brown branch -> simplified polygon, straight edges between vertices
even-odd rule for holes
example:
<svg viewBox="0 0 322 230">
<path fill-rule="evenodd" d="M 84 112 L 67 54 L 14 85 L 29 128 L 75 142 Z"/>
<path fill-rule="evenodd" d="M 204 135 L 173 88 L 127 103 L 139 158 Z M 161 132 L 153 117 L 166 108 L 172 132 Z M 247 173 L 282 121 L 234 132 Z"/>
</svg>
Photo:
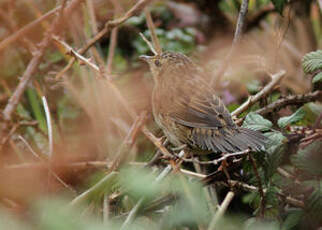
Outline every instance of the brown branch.
<svg viewBox="0 0 322 230">
<path fill-rule="evenodd" d="M 253 192 L 259 191 L 259 188 L 255 186 L 247 184 L 246 183 L 234 180 L 231 180 L 227 182 L 229 183 L 217 182 L 214 183 L 222 185 L 229 187 L 232 185 L 236 187 L 238 187 L 246 191 Z M 294 198 L 285 194 L 281 191 L 279 191 L 278 190 L 277 195 L 285 200 L 285 202 L 295 207 L 304 208 L 305 206 L 304 202 L 300 200 Z M 268 192 L 266 191 L 268 190 L 263 190 L 264 193 Z"/>
<path fill-rule="evenodd" d="M 111 32 L 110 39 L 108 54 L 106 72 L 109 74 L 113 73 L 112 72 L 113 60 L 116 46 L 117 46 L 118 28 L 118 26 L 117 26 L 113 28 Z M 122 10 L 122 8 L 120 4 L 117 0 L 113 0 L 111 1 L 114 7 L 114 18 L 118 17 L 119 16 Z"/>
<path fill-rule="evenodd" d="M 90 21 L 91 26 L 92 30 L 93 33 L 97 34 L 98 30 L 97 27 L 98 29 L 97 22 L 93 2 L 92 0 L 86 0 L 86 3 L 88 10 Z"/>
<path fill-rule="evenodd" d="M 263 219 L 265 212 L 265 205 L 266 201 L 262 184 L 261 180 L 257 167 L 256 163 L 254 159 L 250 153 L 249 154 L 249 158 L 254 170 L 255 175 L 258 181 L 259 193 L 261 198 L 260 201 L 260 215 Z"/>
<path fill-rule="evenodd" d="M 78 53 L 82 55 L 92 46 L 113 28 L 120 25 L 145 7 L 152 0 L 141 0 L 135 4 L 130 10 L 125 13 L 125 15 L 117 19 L 109 21 L 106 23 L 104 28 L 91 39 L 90 39 L 84 47 L 79 50 L 78 49 Z M 72 66 L 76 60 L 75 58 L 71 58 L 69 62 L 65 67 L 65 68 L 58 73 L 55 78 L 56 80 L 61 78 Z"/>
<path fill-rule="evenodd" d="M 245 155 L 249 153 L 250 151 L 251 150 L 247 149 L 246 150 L 238 152 L 232 153 L 224 154 L 221 158 L 209 161 L 200 161 L 196 159 L 191 159 L 183 158 L 181 159 L 185 162 L 192 162 L 203 165 L 212 164 L 216 165 L 227 159 L 231 157 Z"/>
<path fill-rule="evenodd" d="M 255 113 L 257 113 L 261 115 L 264 115 L 271 112 L 276 111 L 285 107 L 285 106 L 292 105 L 302 105 L 306 103 L 318 100 L 321 100 L 322 94 L 322 90 L 319 90 L 305 94 L 299 95 L 291 95 L 284 98 L 282 98 L 262 108 L 255 111 Z"/>
<path fill-rule="evenodd" d="M 147 138 L 159 149 L 164 156 L 168 157 L 173 158 L 173 154 L 170 153 L 162 144 L 159 138 L 155 137 L 145 126 L 144 128 L 143 126 L 142 131 Z"/>
<path fill-rule="evenodd" d="M 109 46 L 108 56 L 107 61 L 107 70 L 106 70 L 108 74 L 112 73 L 113 58 L 114 56 L 115 50 L 117 43 L 118 27 L 116 27 L 112 29 L 110 41 Z"/>
<path fill-rule="evenodd" d="M 158 55 L 157 51 L 156 51 L 151 43 L 145 36 L 143 36 L 145 35 L 140 32 L 139 34 L 141 37 L 146 43 L 150 49 L 151 51 L 154 55 Z"/>
<path fill-rule="evenodd" d="M 120 164 L 127 153 L 125 150 L 126 150 L 133 145 L 138 132 L 144 124 L 146 117 L 146 113 L 144 110 L 135 120 L 129 131 L 127 135 L 120 146 L 116 155 L 116 157 L 110 166 L 108 164 L 107 167 L 109 167 L 108 171 L 111 172 L 115 170 Z"/>
<path fill-rule="evenodd" d="M 0 51 L 11 43 L 17 40 L 18 39 L 23 38 L 26 33 L 43 21 L 46 20 L 57 12 L 61 9 L 61 6 L 59 6 L 49 11 L 40 17 L 28 24 L 8 37 L 4 40 L 0 42 Z"/>
<path fill-rule="evenodd" d="M 150 31 L 152 42 L 157 53 L 157 54 L 161 54 L 162 53 L 162 49 L 161 47 L 155 31 L 155 26 L 152 19 L 150 11 L 148 7 L 147 6 L 144 10 L 145 16 L 146 16 L 146 20 L 148 27 Z"/>
<path fill-rule="evenodd" d="M 58 15 L 52 25 L 49 29 L 45 35 L 45 36 L 39 45 L 39 49 L 35 52 L 33 57 L 30 61 L 25 71 L 22 76 L 20 81 L 17 87 L 12 95 L 9 100 L 4 110 L 3 109 L 3 114 L 4 120 L 8 121 L 12 119 L 12 114 L 15 110 L 26 87 L 31 78 L 37 70 L 40 63 L 45 52 L 47 48 L 50 43 L 52 34 L 57 32 L 58 26 L 59 28 L 60 20 L 62 15 Z M 64 11 L 68 11 L 72 9 L 77 6 L 80 2 L 80 0 L 73 0 L 69 5 Z"/>
<path fill-rule="evenodd" d="M 274 88 L 281 80 L 285 75 L 286 71 L 282 70 L 277 73 L 273 75 L 272 76 L 272 81 L 268 84 L 259 92 L 256 95 L 252 96 L 249 97 L 248 100 L 230 114 L 233 116 L 237 116 L 248 109 L 248 108 L 254 104 L 262 98 L 263 98 L 273 90 Z"/>
<path fill-rule="evenodd" d="M 210 84 L 213 85 L 217 83 L 216 85 L 220 85 L 218 84 L 221 80 L 221 79 L 225 73 L 227 68 L 229 65 L 230 61 L 229 61 L 235 52 L 239 42 L 241 39 L 245 20 L 248 9 L 248 6 L 249 0 L 243 0 L 241 6 L 239 13 L 236 27 L 233 40 L 232 45 L 230 49 L 218 71 L 215 75 L 211 80 Z"/>
</svg>

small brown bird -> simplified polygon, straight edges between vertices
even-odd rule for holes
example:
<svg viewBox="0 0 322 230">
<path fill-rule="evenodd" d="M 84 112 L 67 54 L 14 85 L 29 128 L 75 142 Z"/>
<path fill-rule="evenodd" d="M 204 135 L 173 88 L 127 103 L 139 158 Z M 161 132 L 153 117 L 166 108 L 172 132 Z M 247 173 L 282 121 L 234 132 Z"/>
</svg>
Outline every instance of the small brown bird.
<svg viewBox="0 0 322 230">
<path fill-rule="evenodd" d="M 221 100 L 215 95 L 214 90 L 206 80 L 204 72 L 186 56 L 179 53 L 169 52 L 165 52 L 155 56 L 141 56 L 139 57 L 148 63 L 154 79 L 155 84 L 152 97 L 153 114 L 156 122 L 164 132 L 170 142 L 177 147 L 185 145 L 194 150 L 202 150 L 201 152 L 231 153 L 232 152 L 242 151 L 250 148 L 255 151 L 259 151 L 264 145 L 266 138 L 259 132 L 244 128 L 239 127 L 234 123 L 230 114 Z"/>
</svg>

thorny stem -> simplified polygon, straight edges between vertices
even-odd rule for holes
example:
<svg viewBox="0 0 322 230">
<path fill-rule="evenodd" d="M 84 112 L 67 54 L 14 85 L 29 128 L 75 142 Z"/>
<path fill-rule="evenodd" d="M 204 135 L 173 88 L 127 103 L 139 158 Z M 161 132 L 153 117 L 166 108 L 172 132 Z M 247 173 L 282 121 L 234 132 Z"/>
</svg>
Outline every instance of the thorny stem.
<svg viewBox="0 0 322 230">
<path fill-rule="evenodd" d="M 266 114 L 282 108 L 288 105 L 301 105 L 305 103 L 310 102 L 317 100 L 319 100 L 322 96 L 322 90 L 319 90 L 305 94 L 299 95 L 292 95 L 279 99 L 272 103 L 262 108 L 255 111 L 255 113 L 257 113 L 261 115 L 265 115 Z"/>
<path fill-rule="evenodd" d="M 119 26 L 146 6 L 152 0 L 141 0 L 138 2 L 128 11 L 121 17 L 117 19 L 115 19 L 111 21 L 106 22 L 105 27 L 99 32 L 91 39 L 88 41 L 86 45 L 79 50 L 78 51 L 79 54 L 82 55 L 92 46 L 113 28 Z M 55 78 L 56 80 L 61 78 L 72 66 L 76 60 L 74 56 L 65 67 L 65 68 L 60 71 L 56 76 Z"/>
<path fill-rule="evenodd" d="M 264 193 L 261 180 L 257 167 L 256 163 L 254 159 L 251 154 L 250 152 L 249 154 L 249 158 L 254 170 L 255 175 L 258 181 L 259 193 L 261 198 L 260 205 L 260 216 L 263 217 L 264 217 L 265 211 L 265 204 L 266 202 Z"/>
</svg>

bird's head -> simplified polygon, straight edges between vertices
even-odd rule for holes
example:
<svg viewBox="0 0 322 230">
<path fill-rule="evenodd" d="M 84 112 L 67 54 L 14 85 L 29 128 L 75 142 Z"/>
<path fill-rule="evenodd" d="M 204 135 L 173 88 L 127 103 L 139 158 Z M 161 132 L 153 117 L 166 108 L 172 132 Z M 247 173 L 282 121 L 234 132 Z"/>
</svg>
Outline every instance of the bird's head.
<svg viewBox="0 0 322 230">
<path fill-rule="evenodd" d="M 144 55 L 140 56 L 140 59 L 143 60 L 148 63 L 153 76 L 155 81 L 159 81 L 167 76 L 170 77 L 177 74 L 181 75 L 184 73 L 193 66 L 193 64 L 189 58 L 184 55 L 180 53 L 170 52 L 164 52 L 159 55 L 152 56 L 148 56 Z"/>
</svg>

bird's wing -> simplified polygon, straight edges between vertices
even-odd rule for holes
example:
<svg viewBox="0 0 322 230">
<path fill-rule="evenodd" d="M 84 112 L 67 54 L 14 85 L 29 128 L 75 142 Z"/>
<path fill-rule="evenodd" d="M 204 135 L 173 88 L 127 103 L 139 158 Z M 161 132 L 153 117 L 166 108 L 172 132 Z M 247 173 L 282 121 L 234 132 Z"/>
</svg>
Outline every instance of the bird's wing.
<svg viewBox="0 0 322 230">
<path fill-rule="evenodd" d="M 180 125 L 190 128 L 190 132 L 186 133 L 185 139 L 189 141 L 191 145 L 202 149 L 217 152 L 234 152 L 246 149 L 250 147 L 254 150 L 260 150 L 262 145 L 265 143 L 265 137 L 258 132 L 237 127 L 234 123 L 229 112 L 223 103 L 218 97 L 214 95 L 213 90 L 204 83 L 201 83 L 200 81 L 192 83 L 188 81 L 188 85 L 181 85 L 186 88 L 177 91 L 181 91 L 185 90 L 184 94 L 178 96 L 173 100 L 172 105 L 168 111 L 168 117 L 173 121 Z"/>
<path fill-rule="evenodd" d="M 228 111 L 222 101 L 214 94 L 212 89 L 200 81 L 202 80 L 194 81 L 190 81 L 180 87 L 183 87 L 183 89 L 178 91 L 184 92 L 179 95 L 173 100 L 172 105 L 170 111 L 168 111 L 168 115 L 176 122 L 183 125 L 194 128 L 210 128 L 235 127 L 235 125 Z"/>
</svg>

